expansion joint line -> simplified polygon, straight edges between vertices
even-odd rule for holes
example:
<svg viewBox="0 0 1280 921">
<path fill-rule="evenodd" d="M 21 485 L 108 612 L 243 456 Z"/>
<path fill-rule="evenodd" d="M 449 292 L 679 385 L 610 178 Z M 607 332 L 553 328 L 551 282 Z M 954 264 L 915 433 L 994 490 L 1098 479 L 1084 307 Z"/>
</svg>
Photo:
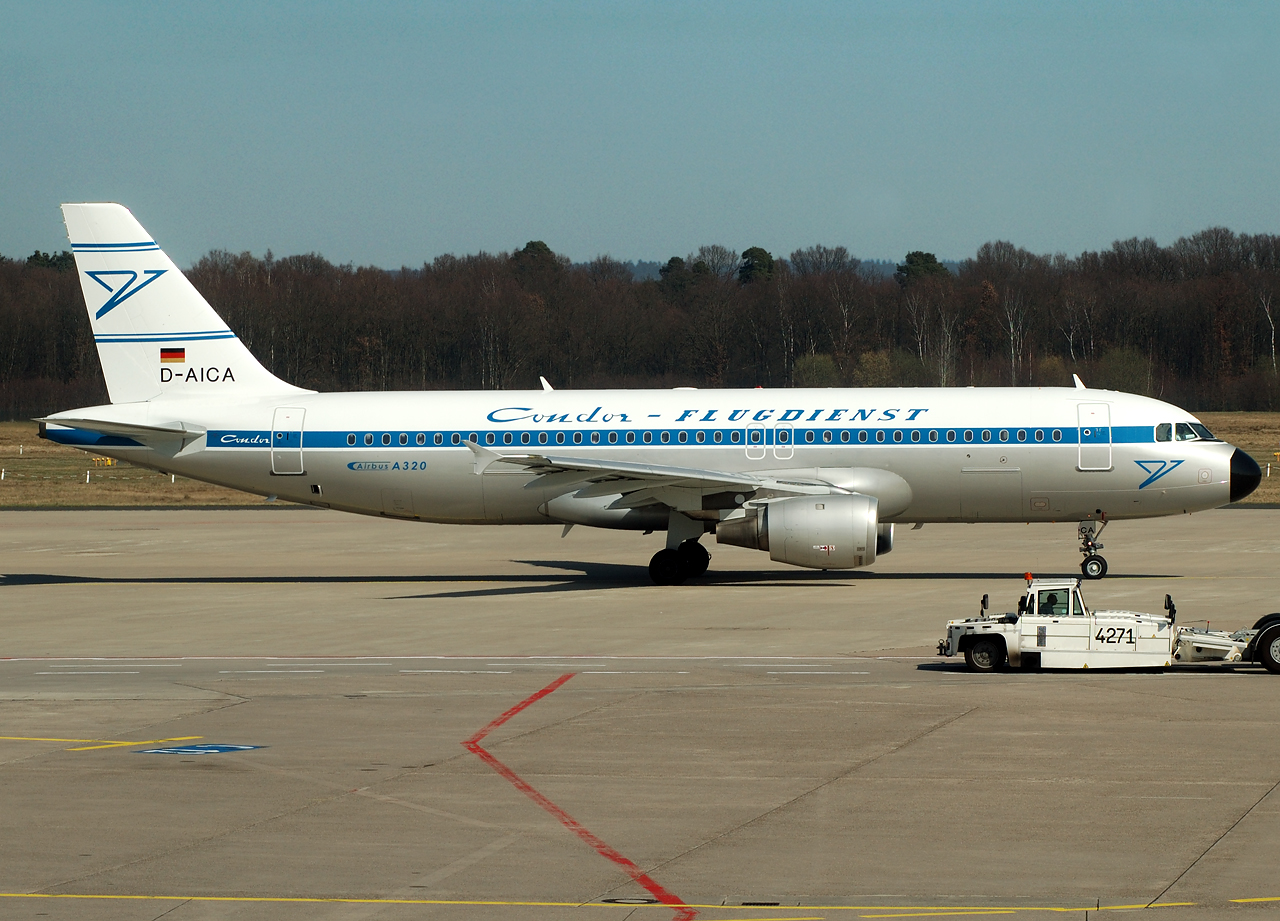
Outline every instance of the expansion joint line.
<svg viewBox="0 0 1280 921">
<path fill-rule="evenodd" d="M 1260 805 L 1280 787 L 1280 781 L 1277 781 L 1254 803 L 1246 810 L 1208 846 L 1205 850 L 1157 895 L 1147 904 L 1146 908 L 1159 907 L 1157 903 L 1193 869 L 1223 840 Z"/>
<path fill-rule="evenodd" d="M 560 807 L 541 793 L 480 744 L 486 736 L 535 703 L 549 695 L 573 678 L 575 673 L 568 673 L 560 676 L 549 684 L 506 711 L 461 744 L 519 791 L 525 795 L 603 857 L 622 869 L 628 876 L 662 904 L 676 909 L 673 921 L 692 921 L 698 913 L 660 884 L 631 860 L 590 831 Z"/>
</svg>

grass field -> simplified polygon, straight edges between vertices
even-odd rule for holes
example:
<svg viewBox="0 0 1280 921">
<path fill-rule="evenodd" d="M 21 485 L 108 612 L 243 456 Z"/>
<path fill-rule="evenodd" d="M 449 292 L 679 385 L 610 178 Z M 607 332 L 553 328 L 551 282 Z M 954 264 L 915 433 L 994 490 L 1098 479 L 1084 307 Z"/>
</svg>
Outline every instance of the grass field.
<svg viewBox="0 0 1280 921">
<path fill-rule="evenodd" d="M 35 422 L 9 422 L 0 424 L 0 467 L 5 472 L 0 484 L 0 508 L 76 507 L 95 506 L 260 506 L 266 501 L 260 497 L 179 477 L 165 475 L 123 463 L 109 465 L 82 451 L 39 439 Z M 1209 413 L 1199 416 L 1216 435 L 1248 451 L 1259 463 L 1266 474 L 1268 462 L 1276 464 L 1275 452 L 1280 451 L 1280 413 Z M 1265 477 L 1259 489 L 1246 500 L 1246 504 L 1280 503 L 1280 464 L 1276 465 L 1275 477 Z"/>
</svg>

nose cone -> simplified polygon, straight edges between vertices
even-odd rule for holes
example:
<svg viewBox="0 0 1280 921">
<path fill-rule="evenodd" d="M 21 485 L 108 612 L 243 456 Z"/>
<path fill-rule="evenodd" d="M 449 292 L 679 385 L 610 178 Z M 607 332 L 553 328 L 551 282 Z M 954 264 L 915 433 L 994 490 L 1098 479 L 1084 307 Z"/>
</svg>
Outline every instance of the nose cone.
<svg viewBox="0 0 1280 921">
<path fill-rule="evenodd" d="M 1237 448 L 1231 457 L 1230 472 L 1230 502 L 1237 502 L 1251 494 L 1259 486 L 1262 474 L 1260 467 L 1250 455 Z"/>
</svg>

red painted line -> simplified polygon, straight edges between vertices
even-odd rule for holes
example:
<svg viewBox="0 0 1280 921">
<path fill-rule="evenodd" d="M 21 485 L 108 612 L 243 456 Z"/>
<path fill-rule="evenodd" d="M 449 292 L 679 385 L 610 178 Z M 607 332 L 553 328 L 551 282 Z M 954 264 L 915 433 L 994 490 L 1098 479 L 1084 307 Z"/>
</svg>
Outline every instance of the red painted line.
<svg viewBox="0 0 1280 921">
<path fill-rule="evenodd" d="M 690 921 L 697 917 L 697 912 L 643 871 L 632 861 L 593 833 L 479 744 L 487 735 L 533 704 L 549 695 L 575 676 L 573 672 L 560 676 L 546 686 L 511 708 L 491 722 L 462 744 L 514 787 L 528 797 L 599 854 L 619 867 L 662 904 L 677 908 L 673 921 Z"/>
</svg>

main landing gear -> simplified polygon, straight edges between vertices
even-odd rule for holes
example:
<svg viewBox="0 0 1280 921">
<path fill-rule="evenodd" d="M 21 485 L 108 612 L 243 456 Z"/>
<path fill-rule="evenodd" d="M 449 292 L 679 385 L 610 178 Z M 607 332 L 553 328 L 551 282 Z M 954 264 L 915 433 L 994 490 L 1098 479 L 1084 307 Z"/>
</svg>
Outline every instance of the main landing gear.
<svg viewBox="0 0 1280 921">
<path fill-rule="evenodd" d="M 674 549 L 668 548 L 659 551 L 653 556 L 649 565 L 649 572 L 654 583 L 661 585 L 673 585 L 682 583 L 687 579 L 702 575 L 707 569 L 712 555 L 695 539 L 689 539 L 682 542 Z"/>
<path fill-rule="evenodd" d="M 1102 579 L 1108 571 L 1107 561 L 1096 552 L 1104 547 L 1098 540 L 1107 523 L 1106 514 L 1099 510 L 1100 519 L 1079 521 L 1078 534 L 1081 540 L 1079 551 L 1085 555 L 1081 565 L 1081 571 L 1084 578 L 1090 580 Z"/>
</svg>

